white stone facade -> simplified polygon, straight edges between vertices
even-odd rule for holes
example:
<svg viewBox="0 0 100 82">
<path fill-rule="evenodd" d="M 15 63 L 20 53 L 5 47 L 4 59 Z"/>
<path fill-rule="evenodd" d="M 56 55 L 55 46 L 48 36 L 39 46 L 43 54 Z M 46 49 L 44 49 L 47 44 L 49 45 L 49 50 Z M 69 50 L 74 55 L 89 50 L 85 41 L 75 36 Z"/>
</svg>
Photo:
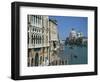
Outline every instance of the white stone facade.
<svg viewBox="0 0 100 82">
<path fill-rule="evenodd" d="M 50 65 L 51 58 L 53 60 L 57 59 L 57 54 L 55 57 L 54 54 L 55 54 L 54 51 L 57 51 L 59 39 L 58 38 L 57 24 L 56 23 L 54 20 L 50 20 L 49 17 L 50 16 L 46 16 L 32 15 L 28 15 L 28 66 L 45 66 Z"/>
<path fill-rule="evenodd" d="M 72 29 L 69 35 L 69 39 L 71 40 L 72 39 L 76 39 L 77 37 L 77 32 L 73 29 Z"/>
<path fill-rule="evenodd" d="M 72 40 L 73 39 L 82 38 L 83 36 L 84 35 L 80 32 L 78 32 L 73 29 L 72 29 L 69 35 L 69 39 Z"/>
<path fill-rule="evenodd" d="M 29 43 L 28 47 L 31 48 L 37 48 L 49 46 L 49 30 L 48 32 L 49 28 L 49 24 L 48 26 L 49 21 L 47 16 L 32 15 L 29 15 L 28 18 L 29 23 L 28 26 L 28 45 Z"/>
<path fill-rule="evenodd" d="M 79 38 L 83 37 L 82 33 L 80 32 L 77 33 L 77 38 Z"/>
<path fill-rule="evenodd" d="M 48 16 L 31 15 L 28 15 L 28 66 L 36 66 L 47 65 L 47 63 L 49 55 L 49 21 Z"/>
</svg>

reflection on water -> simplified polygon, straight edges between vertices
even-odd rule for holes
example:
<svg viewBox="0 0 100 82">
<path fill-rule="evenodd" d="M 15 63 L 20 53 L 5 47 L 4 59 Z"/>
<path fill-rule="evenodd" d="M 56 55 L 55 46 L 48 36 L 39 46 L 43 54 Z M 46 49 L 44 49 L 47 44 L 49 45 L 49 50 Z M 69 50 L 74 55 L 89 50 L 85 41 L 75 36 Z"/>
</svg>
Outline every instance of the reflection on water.
<svg viewBox="0 0 100 82">
<path fill-rule="evenodd" d="M 77 46 L 70 46 L 68 45 L 63 47 L 65 48 L 59 52 L 59 55 L 62 60 L 67 60 L 66 64 L 70 65 L 77 64 L 87 64 L 88 62 L 87 58 L 88 59 L 87 51 L 87 47 L 81 46 L 83 47 Z"/>
</svg>

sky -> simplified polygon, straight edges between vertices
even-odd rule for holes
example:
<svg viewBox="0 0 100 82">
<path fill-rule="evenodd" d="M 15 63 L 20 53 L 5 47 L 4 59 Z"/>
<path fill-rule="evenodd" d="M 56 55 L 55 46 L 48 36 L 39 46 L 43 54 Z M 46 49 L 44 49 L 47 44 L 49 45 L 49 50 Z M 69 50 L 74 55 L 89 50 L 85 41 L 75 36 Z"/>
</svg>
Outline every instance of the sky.
<svg viewBox="0 0 100 82">
<path fill-rule="evenodd" d="M 88 18 L 86 17 L 78 17 L 64 16 L 49 16 L 49 18 L 56 20 L 58 25 L 57 26 L 58 31 L 60 40 L 65 40 L 66 38 L 67 37 L 68 37 L 70 32 L 72 29 L 73 28 L 78 32 L 82 32 L 84 37 L 85 35 L 87 38 L 88 27 L 87 23 L 88 25 Z"/>
</svg>

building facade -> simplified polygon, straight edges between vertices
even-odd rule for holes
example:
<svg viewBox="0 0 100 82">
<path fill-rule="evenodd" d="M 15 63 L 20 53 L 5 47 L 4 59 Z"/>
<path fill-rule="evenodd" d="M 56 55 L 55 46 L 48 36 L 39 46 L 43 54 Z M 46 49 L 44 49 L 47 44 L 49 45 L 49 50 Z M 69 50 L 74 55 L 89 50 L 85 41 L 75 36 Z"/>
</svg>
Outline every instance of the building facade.
<svg viewBox="0 0 100 82">
<path fill-rule="evenodd" d="M 76 30 L 72 28 L 71 32 L 70 30 L 69 38 L 70 40 L 80 38 L 84 37 L 83 36 L 82 32 L 80 32 L 74 31 Z"/>
<path fill-rule="evenodd" d="M 56 63 L 54 62 L 57 61 L 59 59 L 57 53 L 57 52 L 59 48 L 59 40 L 57 26 L 57 22 L 55 20 L 51 19 L 49 19 L 49 26 L 50 34 L 49 32 L 50 36 L 49 35 L 50 43 L 50 55 L 49 60 L 50 64 Z"/>
<path fill-rule="evenodd" d="M 82 38 L 83 36 L 82 32 L 77 32 L 77 38 Z"/>
<path fill-rule="evenodd" d="M 31 15 L 28 15 L 28 66 L 35 66 L 48 65 L 49 51 L 49 45 L 50 47 L 49 42 L 49 21 L 48 16 Z"/>
<path fill-rule="evenodd" d="M 77 38 L 77 33 L 72 27 L 72 29 L 69 35 L 69 39 L 72 40 Z"/>
</svg>

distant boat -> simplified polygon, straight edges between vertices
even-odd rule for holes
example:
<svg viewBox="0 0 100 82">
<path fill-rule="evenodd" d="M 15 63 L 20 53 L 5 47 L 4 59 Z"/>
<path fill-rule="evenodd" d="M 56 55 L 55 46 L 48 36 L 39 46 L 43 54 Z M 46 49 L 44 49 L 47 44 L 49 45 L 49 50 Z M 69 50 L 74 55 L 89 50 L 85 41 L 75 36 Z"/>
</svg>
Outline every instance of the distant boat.
<svg viewBox="0 0 100 82">
<path fill-rule="evenodd" d="M 68 48 L 73 49 L 73 47 L 71 46 Z"/>
<path fill-rule="evenodd" d="M 74 54 L 74 58 L 77 58 L 79 56 L 75 55 Z"/>
</svg>

